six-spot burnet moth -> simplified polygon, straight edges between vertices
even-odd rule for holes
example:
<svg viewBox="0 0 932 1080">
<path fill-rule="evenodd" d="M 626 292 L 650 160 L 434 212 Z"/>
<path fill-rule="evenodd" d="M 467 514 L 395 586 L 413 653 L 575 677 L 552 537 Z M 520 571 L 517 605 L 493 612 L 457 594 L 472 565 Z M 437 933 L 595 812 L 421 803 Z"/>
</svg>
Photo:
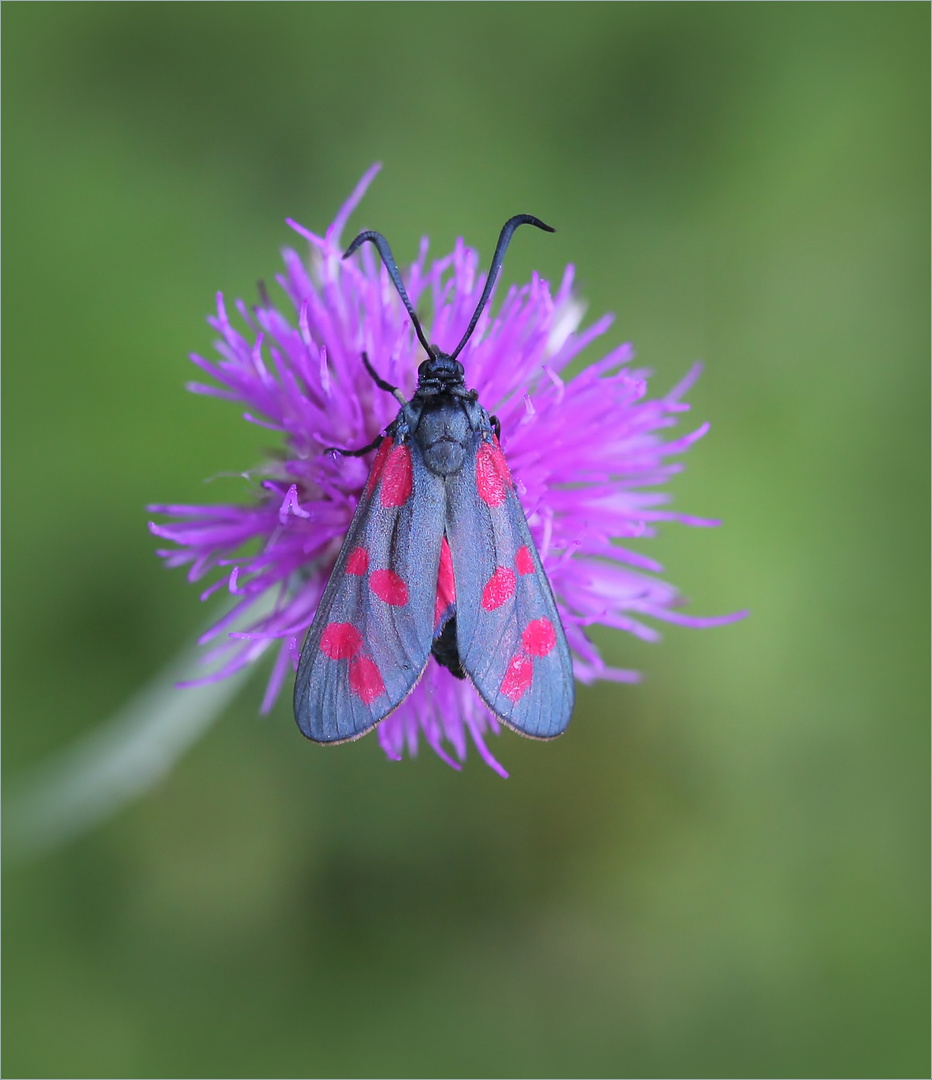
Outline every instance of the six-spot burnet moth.
<svg viewBox="0 0 932 1080">
<path fill-rule="evenodd" d="M 394 395 L 402 405 L 396 418 L 370 446 L 345 452 L 357 456 L 379 448 L 348 532 L 302 649 L 294 692 L 294 713 L 302 734 L 320 743 L 339 743 L 363 736 L 397 707 L 417 684 L 431 656 L 458 678 L 468 678 L 492 713 L 519 733 L 546 740 L 564 732 L 575 702 L 572 663 L 554 598 L 499 444 L 500 427 L 465 386 L 463 366 L 456 359 L 471 335 L 488 300 L 513 232 L 525 223 L 549 232 L 555 231 L 534 216 L 513 216 L 502 228 L 482 295 L 464 335 L 450 355 L 427 342 L 386 239 L 374 230 L 360 233 L 342 256 L 345 260 L 367 241 L 376 247 L 428 356 L 418 367 L 418 386 L 410 401 L 377 375 L 364 352 L 361 360 L 379 388 Z"/>
</svg>

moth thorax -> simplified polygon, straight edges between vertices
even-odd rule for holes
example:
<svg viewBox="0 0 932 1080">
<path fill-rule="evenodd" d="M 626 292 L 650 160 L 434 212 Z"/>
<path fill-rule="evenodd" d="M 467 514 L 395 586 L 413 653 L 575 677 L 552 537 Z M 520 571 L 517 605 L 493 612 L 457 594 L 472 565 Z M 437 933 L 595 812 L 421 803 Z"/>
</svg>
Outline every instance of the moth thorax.
<svg viewBox="0 0 932 1080">
<path fill-rule="evenodd" d="M 463 467 L 468 450 L 472 443 L 473 435 L 469 419 L 458 401 L 443 394 L 439 400 L 435 399 L 424 408 L 418 424 L 416 436 L 423 452 L 425 464 L 435 475 L 448 476 L 457 473 Z"/>
</svg>

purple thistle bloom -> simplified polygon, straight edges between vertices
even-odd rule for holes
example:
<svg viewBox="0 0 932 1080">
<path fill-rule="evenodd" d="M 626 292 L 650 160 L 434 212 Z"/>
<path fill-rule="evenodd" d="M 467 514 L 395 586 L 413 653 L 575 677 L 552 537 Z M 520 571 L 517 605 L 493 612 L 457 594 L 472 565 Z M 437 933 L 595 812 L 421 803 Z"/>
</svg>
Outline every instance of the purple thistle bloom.
<svg viewBox="0 0 932 1080">
<path fill-rule="evenodd" d="M 325 448 L 365 446 L 396 417 L 397 401 L 376 387 L 360 360 L 365 350 L 381 376 L 411 397 L 423 351 L 388 276 L 369 250 L 350 262 L 342 262 L 341 231 L 377 172 L 370 168 L 322 238 L 289 221 L 310 244 L 310 264 L 289 248 L 284 251 L 285 273 L 277 277 L 293 310 L 283 314 L 265 295 L 253 309 L 236 302 L 246 333 L 231 324 L 221 294 L 211 324 L 219 332 L 218 359 L 191 358 L 217 384 L 190 383 L 191 391 L 244 403 L 246 420 L 283 434 L 284 454 L 252 475 L 256 496 L 250 505 L 160 505 L 149 508 L 173 520 L 149 526 L 153 533 L 177 546 L 159 551 L 169 566 L 187 565 L 189 581 L 198 581 L 217 567 L 223 571 L 201 598 L 226 587 L 237 601 L 201 640 L 215 643 L 204 660 L 219 666 L 210 681 L 232 675 L 275 646 L 276 654 L 262 706 L 268 712 L 293 669 L 367 478 L 370 461 L 324 453 Z M 671 461 L 705 433 L 708 425 L 668 442 L 659 437 L 690 407 L 681 400 L 700 372 L 697 366 L 664 398 L 648 399 L 646 371 L 632 368 L 633 349 L 624 343 L 573 377 L 562 377 L 568 365 L 612 324 L 610 315 L 579 332 L 583 308 L 573 297 L 573 268 L 568 266 L 555 293 L 535 274 L 528 285 L 510 289 L 495 314 L 485 311 L 461 357 L 468 384 L 501 423 L 501 442 L 554 592 L 579 680 L 637 681 L 638 673 L 607 667 L 585 632 L 595 622 L 653 641 L 659 636 L 644 616 L 699 628 L 731 622 L 744 613 L 705 619 L 681 613 L 677 590 L 655 576 L 663 569 L 647 557 L 611 543 L 615 538 L 652 536 L 655 521 L 674 520 L 701 527 L 719 523 L 663 510 L 669 496 L 655 489 L 681 467 Z M 501 727 L 470 686 L 436 663 L 429 663 L 424 676 L 404 703 L 377 727 L 382 748 L 392 760 L 416 753 L 421 736 L 444 761 L 458 770 L 471 738 L 485 762 L 506 777 L 484 741 Z M 452 254 L 428 263 L 426 239 L 404 281 L 415 308 L 428 302 L 433 314 L 429 339 L 448 346 L 459 340 L 484 285 L 477 253 L 458 240 Z"/>
</svg>

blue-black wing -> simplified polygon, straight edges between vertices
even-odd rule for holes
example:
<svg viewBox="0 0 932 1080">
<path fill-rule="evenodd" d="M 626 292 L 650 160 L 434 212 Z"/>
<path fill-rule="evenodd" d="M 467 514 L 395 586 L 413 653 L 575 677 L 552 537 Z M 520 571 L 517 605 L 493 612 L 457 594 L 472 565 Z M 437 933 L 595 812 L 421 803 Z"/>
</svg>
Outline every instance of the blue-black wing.
<svg viewBox="0 0 932 1080">
<path fill-rule="evenodd" d="M 505 723 L 524 735 L 545 739 L 560 735 L 568 725 L 574 704 L 574 684 L 571 658 L 554 599 L 497 438 L 476 431 L 474 452 L 457 474 L 447 478 L 446 533 L 452 558 L 456 597 L 456 632 L 460 663 L 486 704 Z"/>
<path fill-rule="evenodd" d="M 438 573 L 444 524 L 444 497 L 442 481 L 427 469 L 416 442 L 383 439 L 343 546 L 302 648 L 294 692 L 294 713 L 302 734 L 318 742 L 337 743 L 361 737 L 401 703 L 419 679 L 429 658 L 434 631 Z"/>
</svg>

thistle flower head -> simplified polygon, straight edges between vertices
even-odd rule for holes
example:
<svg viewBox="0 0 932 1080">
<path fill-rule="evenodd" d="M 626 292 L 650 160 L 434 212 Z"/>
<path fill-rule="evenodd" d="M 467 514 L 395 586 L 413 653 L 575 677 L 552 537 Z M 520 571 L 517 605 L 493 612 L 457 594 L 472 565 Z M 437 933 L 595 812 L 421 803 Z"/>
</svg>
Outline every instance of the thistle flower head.
<svg viewBox="0 0 932 1080">
<path fill-rule="evenodd" d="M 283 273 L 277 279 L 288 301 L 277 307 L 263 290 L 258 305 L 235 304 L 242 325 L 233 324 L 221 295 L 210 323 L 219 335 L 213 360 L 196 355 L 191 360 L 213 381 L 189 383 L 191 391 L 240 403 L 246 420 L 279 433 L 282 454 L 247 477 L 252 488 L 249 502 L 220 505 L 158 505 L 151 510 L 170 519 L 149 528 L 173 546 L 159 552 L 169 566 L 187 566 L 189 581 L 214 578 L 201 597 L 226 588 L 234 605 L 203 637 L 216 681 L 250 665 L 271 648 L 275 654 L 262 708 L 268 711 L 296 666 L 303 637 L 313 618 L 367 477 L 371 456 L 361 459 L 327 453 L 327 448 L 365 446 L 395 418 L 398 401 L 374 385 L 360 358 L 366 352 L 382 377 L 411 397 L 424 350 L 384 269 L 368 248 L 348 262 L 342 261 L 341 230 L 377 171 L 370 168 L 323 237 L 289 222 L 310 245 L 309 260 L 286 248 Z M 653 641 L 659 636 L 647 618 L 703 627 L 741 617 L 698 618 L 681 612 L 677 590 L 659 578 L 659 564 L 612 541 L 652 535 L 657 521 L 674 520 L 697 526 L 718 523 L 671 512 L 661 486 L 680 466 L 673 460 L 704 434 L 707 425 L 675 438 L 663 438 L 688 408 L 682 398 L 699 373 L 697 368 L 663 398 L 647 397 L 647 371 L 632 367 L 633 351 L 628 343 L 612 347 L 603 358 L 570 377 L 566 369 L 585 347 L 609 331 L 609 315 L 581 331 L 583 307 L 574 297 L 571 265 L 555 290 L 536 275 L 485 311 L 460 356 L 468 384 L 501 423 L 501 442 L 556 598 L 579 680 L 636 681 L 637 672 L 608 668 L 585 632 L 595 622 Z M 490 767 L 507 776 L 485 743 L 501 727 L 470 686 L 433 661 L 408 699 L 377 727 L 382 748 L 393 759 L 416 753 L 421 737 L 447 764 L 459 769 L 471 740 Z M 450 255 L 430 261 L 426 239 L 403 278 L 431 342 L 450 349 L 461 339 L 484 286 L 477 253 L 459 240 Z"/>
</svg>

